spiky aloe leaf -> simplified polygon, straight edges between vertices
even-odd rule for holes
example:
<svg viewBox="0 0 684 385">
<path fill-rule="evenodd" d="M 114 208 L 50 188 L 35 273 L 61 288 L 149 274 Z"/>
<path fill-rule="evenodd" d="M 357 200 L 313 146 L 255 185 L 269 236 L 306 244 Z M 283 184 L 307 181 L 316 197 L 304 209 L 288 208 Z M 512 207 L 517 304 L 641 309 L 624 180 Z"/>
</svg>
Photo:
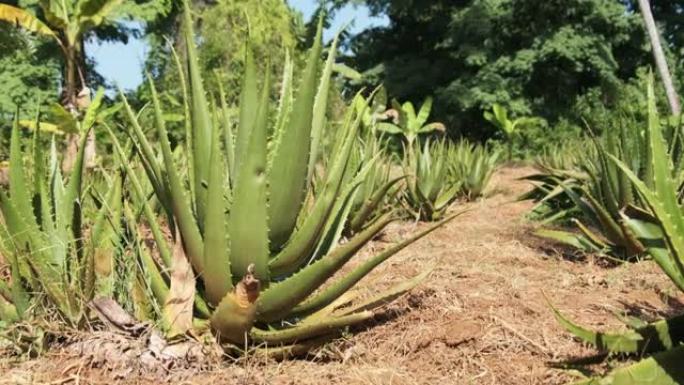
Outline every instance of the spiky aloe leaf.
<svg viewBox="0 0 684 385">
<path fill-rule="evenodd" d="M 386 215 L 374 224 L 352 238 L 346 243 L 339 246 L 330 253 L 317 261 L 305 267 L 289 278 L 275 284 L 263 291 L 257 302 L 257 316 L 259 320 L 269 321 L 281 318 L 289 313 L 294 306 L 303 300 L 321 285 L 336 272 L 365 244 L 369 241 L 388 224 L 393 220 L 390 215 Z"/>
<path fill-rule="evenodd" d="M 174 220 L 170 222 L 177 225 L 183 240 L 186 252 L 195 271 L 202 278 L 204 258 L 204 247 L 202 238 L 196 221 L 193 215 L 191 206 L 186 195 L 186 191 L 181 180 L 180 173 L 174 162 L 174 158 L 168 138 L 168 135 L 157 93 L 151 78 L 148 78 L 155 112 L 155 121 L 164 163 L 165 171 L 168 181 L 169 192 Z M 170 257 L 169 253 L 164 261 L 168 264 Z M 164 249 L 169 250 L 168 246 Z"/>
<path fill-rule="evenodd" d="M 238 173 L 242 168 L 242 164 L 249 155 L 250 140 L 254 126 L 256 123 L 259 106 L 259 97 L 257 83 L 256 70 L 252 53 L 248 44 L 246 51 L 245 64 L 245 69 L 239 102 L 239 117 L 236 144 L 235 157 L 235 167 L 231 172 Z"/>
<path fill-rule="evenodd" d="M 355 231 L 360 230 L 363 226 L 371 217 L 375 211 L 379 209 L 382 201 L 387 195 L 390 190 L 399 182 L 407 178 L 405 174 L 388 181 L 374 192 L 369 198 L 365 200 L 360 208 L 351 219 L 348 226 Z"/>
<path fill-rule="evenodd" d="M 319 23 L 313 47 L 310 52 L 308 60 L 301 83 L 288 121 L 288 125 L 279 138 L 280 142 L 275 144 L 272 163 L 268 176 L 270 189 L 269 194 L 269 222 L 271 249 L 278 250 L 289 239 L 304 201 L 308 161 L 310 155 L 311 137 L 311 127 L 314 103 L 315 90 L 321 52 L 322 18 Z"/>
<path fill-rule="evenodd" d="M 243 154 L 245 158 L 240 161 L 240 167 L 237 171 L 233 200 L 230 213 L 228 227 L 230 231 L 231 268 L 233 277 L 239 279 L 245 275 L 249 265 L 254 264 L 256 277 L 266 286 L 271 278 L 268 263 L 270 254 L 269 249 L 267 206 L 267 181 L 266 177 L 267 147 L 267 132 L 269 101 L 269 80 L 267 75 L 260 99 L 255 121 L 249 139 L 248 146 Z"/>
<path fill-rule="evenodd" d="M 339 37 L 339 31 L 334 38 L 330 46 L 326 62 L 322 72 L 314 102 L 311 126 L 311 149 L 308 163 L 306 184 L 308 185 L 311 182 L 316 163 L 318 159 L 320 143 L 321 138 L 326 121 L 327 104 L 328 100 L 330 81 L 333 70 Z"/>
<path fill-rule="evenodd" d="M 146 137 L 135 113 L 130 106 L 123 92 L 119 90 L 120 97 L 124 106 L 126 114 L 133 129 L 129 134 L 135 138 L 134 142 L 139 154 L 146 174 L 156 194 L 164 205 L 164 209 L 169 209 L 167 190 L 164 185 L 164 181 L 161 167 L 151 144 Z"/>
<path fill-rule="evenodd" d="M 140 260 L 140 265 L 143 276 L 147 281 L 157 303 L 162 304 L 166 303 L 169 291 L 169 288 L 160 270 L 143 241 L 144 237 L 140 233 L 138 226 L 138 222 L 128 203 L 125 202 L 123 212 L 125 217 L 129 232 L 133 234 L 133 247 L 135 252 Z"/>
<path fill-rule="evenodd" d="M 680 290 L 684 290 L 684 271 L 680 268 L 680 264 L 670 254 L 661 229 L 658 224 L 653 222 L 653 220 L 642 220 L 629 217 L 625 214 L 621 214 L 623 223 L 631 230 L 645 247 L 647 251 L 666 274 Z"/>
<path fill-rule="evenodd" d="M 571 246 L 579 250 L 590 252 L 600 252 L 604 248 L 587 239 L 585 236 L 570 232 L 557 230 L 540 229 L 534 232 L 535 235 L 540 237 L 545 238 Z"/>
<path fill-rule="evenodd" d="M 323 191 L 317 199 L 300 228 L 281 252 L 272 259 L 269 266 L 274 275 L 286 275 L 298 270 L 301 266 L 311 255 L 320 239 L 320 235 L 333 208 L 341 185 L 358 128 L 361 122 L 362 114 L 358 114 L 353 123 L 349 123 L 349 118 L 343 129 L 348 134 L 340 151 L 335 158 L 327 176 Z M 354 115 L 351 108 L 349 114 Z"/>
<path fill-rule="evenodd" d="M 293 310 L 294 314 L 310 313 L 323 308 L 337 299 L 351 288 L 380 264 L 406 247 L 448 223 L 465 212 L 465 210 L 454 214 L 399 243 L 394 245 L 358 266 L 338 280 L 310 298 L 296 306 Z"/>
<path fill-rule="evenodd" d="M 285 63 L 283 69 L 278 107 L 276 116 L 275 125 L 273 131 L 273 142 L 276 146 L 282 142 L 282 135 L 289 122 L 293 100 L 293 62 L 289 52 L 290 51 L 286 51 Z M 273 156 L 276 152 L 273 148 L 269 153 L 268 163 L 269 171 L 272 165 Z"/>
<path fill-rule="evenodd" d="M 128 179 L 131 183 L 132 188 L 137 200 L 142 206 L 142 211 L 145 216 L 160 253 L 161 258 L 164 263 L 166 268 L 172 267 L 172 257 L 171 250 L 166 240 L 161 231 L 156 215 L 147 201 L 147 197 L 137 176 L 129 162 L 122 161 L 121 164 L 125 171 Z M 127 158 L 117 138 L 108 125 L 103 124 L 108 133 L 112 141 L 114 150 L 119 158 L 123 160 Z"/>
<path fill-rule="evenodd" d="M 187 52 L 188 76 L 190 84 L 190 88 L 192 127 L 192 151 L 194 172 L 195 208 L 199 223 L 203 224 L 206 211 L 206 190 L 203 185 L 209 178 L 211 146 L 212 128 L 211 118 L 199 67 L 195 44 L 194 28 L 188 1 L 184 0 L 183 4 L 185 29 L 184 34 Z"/>
<path fill-rule="evenodd" d="M 250 331 L 251 338 L 258 342 L 263 342 L 269 344 L 281 344 L 301 341 L 335 332 L 343 328 L 364 322 L 372 318 L 374 314 L 370 311 L 363 311 L 356 313 L 343 316 L 320 319 L 312 323 L 302 324 L 292 327 L 279 330 L 271 330 L 267 331 L 255 328 Z"/>
<path fill-rule="evenodd" d="M 352 305 L 342 310 L 341 315 L 351 314 L 362 311 L 366 311 L 376 309 L 389 303 L 411 290 L 421 283 L 431 274 L 434 269 L 434 265 L 415 276 L 411 278 L 394 285 L 388 289 L 369 298 L 360 303 Z"/>
<path fill-rule="evenodd" d="M 12 198 L 16 210 L 29 224 L 33 228 L 36 226 L 35 219 L 31 203 L 31 193 L 28 187 L 24 168 L 20 165 L 24 165 L 20 141 L 20 131 L 17 118 L 18 114 L 15 117 L 10 140 L 10 155 L 9 178 L 9 193 Z"/>
<path fill-rule="evenodd" d="M 221 111 L 221 115 L 223 123 L 223 134 L 225 158 L 231 181 L 233 177 L 235 158 L 235 141 L 229 109 L 227 105 L 225 93 L 220 77 L 217 76 L 218 79 L 219 97 Z"/>
<path fill-rule="evenodd" d="M 663 352 L 657 354 L 626 367 L 615 369 L 603 378 L 593 378 L 574 383 L 573 385 L 679 385 L 684 383 L 684 365 L 680 365 L 684 357 L 684 345 L 679 347 Z"/>
<path fill-rule="evenodd" d="M 207 192 L 207 210 L 204 227 L 204 276 L 205 294 L 210 304 L 218 304 L 228 291 L 233 289 L 230 262 L 230 251 L 227 238 L 228 231 L 225 221 L 226 203 L 224 199 L 224 189 L 226 184 L 223 159 L 220 147 L 220 135 L 219 128 L 215 126 L 211 145 L 212 149 L 210 160 L 212 167 L 210 171 Z"/>
<path fill-rule="evenodd" d="M 564 328 L 581 340 L 594 346 L 601 351 L 616 353 L 645 353 L 671 349 L 684 341 L 684 315 L 677 316 L 670 319 L 657 321 L 638 328 L 630 329 L 623 332 L 600 332 L 592 331 L 576 324 L 563 315 L 560 311 L 549 303 L 556 319 Z"/>
</svg>

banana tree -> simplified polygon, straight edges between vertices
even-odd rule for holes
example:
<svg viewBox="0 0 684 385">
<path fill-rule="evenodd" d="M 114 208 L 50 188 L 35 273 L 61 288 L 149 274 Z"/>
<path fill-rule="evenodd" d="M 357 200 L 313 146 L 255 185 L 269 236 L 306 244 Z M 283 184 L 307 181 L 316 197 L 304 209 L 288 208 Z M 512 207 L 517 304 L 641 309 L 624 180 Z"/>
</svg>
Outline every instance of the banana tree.
<svg viewBox="0 0 684 385">
<path fill-rule="evenodd" d="M 88 103 L 84 99 L 87 95 L 83 94 L 79 95 L 86 87 L 84 37 L 95 28 L 110 20 L 123 0 L 40 0 L 39 4 L 43 17 L 42 21 L 28 10 L 5 4 L 0 4 L 0 19 L 35 33 L 54 39 L 62 51 L 65 65 L 64 74 L 63 104 L 75 108 L 83 107 L 83 103 Z"/>
<path fill-rule="evenodd" d="M 330 153 L 320 188 L 313 192 L 309 163 L 319 150 L 312 138 L 322 129 L 336 45 L 335 39 L 322 70 L 319 63 L 322 50 L 320 24 L 298 87 L 294 87 L 290 64 L 286 62 L 279 106 L 271 120 L 269 70 L 259 90 L 254 61 L 247 53 L 236 133 L 227 118 L 225 99 L 211 105 L 207 99 L 197 61 L 196 44 L 189 7 L 185 1 L 184 7 L 189 106 L 185 118 L 190 130 L 191 143 L 186 143 L 187 174 L 173 156 L 157 92 L 150 82 L 159 152 L 155 151 L 131 108 L 124 104 L 132 126 L 129 132 L 147 177 L 163 207 L 163 219 L 146 203 L 146 194 L 129 161 L 123 163 L 136 201 L 141 202 L 145 221 L 150 228 L 160 254 L 159 262 L 147 257 L 141 261 L 156 301 L 162 306 L 161 318 L 169 335 L 184 333 L 197 324 L 208 325 L 222 340 L 239 347 L 248 342 L 278 346 L 269 353 L 284 355 L 303 351 L 339 334 L 342 328 L 365 321 L 374 315 L 373 310 L 410 289 L 427 276 L 425 272 L 375 296 L 358 301 L 360 290 L 349 291 L 370 271 L 400 250 L 443 224 L 439 223 L 358 265 L 321 290 L 316 291 L 345 265 L 358 250 L 395 218 L 392 213 L 383 215 L 343 244 L 338 243 L 354 194 L 372 164 L 358 171 L 348 167 L 350 154 L 356 141 L 362 115 L 349 108 Z M 110 130 L 115 151 L 124 159 L 126 152 Z M 162 233 L 162 224 L 167 224 L 175 235 L 172 243 Z M 346 173 L 353 173 L 350 183 L 344 183 Z M 269 138 L 270 123 L 275 126 Z"/>
<path fill-rule="evenodd" d="M 381 122 L 377 123 L 377 128 L 381 131 L 389 134 L 402 135 L 406 143 L 406 147 L 410 149 L 418 136 L 436 131 L 441 132 L 445 132 L 445 127 L 442 123 L 438 122 L 427 123 L 432 107 L 432 98 L 428 97 L 421 106 L 417 114 L 415 109 L 412 103 L 408 101 L 402 104 L 395 100 L 392 101 L 393 109 L 386 111 L 384 116 L 393 117 L 393 122 Z"/>
<path fill-rule="evenodd" d="M 485 119 L 497 127 L 504 135 L 506 139 L 508 147 L 508 160 L 511 160 L 513 156 L 513 142 L 514 136 L 520 127 L 529 124 L 536 124 L 539 120 L 538 118 L 528 117 L 522 117 L 514 119 L 510 119 L 508 116 L 508 112 L 506 108 L 495 102 L 492 107 L 492 111 L 485 111 L 483 115 Z"/>
<path fill-rule="evenodd" d="M 15 7 L 5 4 L 0 4 L 0 20 L 8 22 L 30 31 L 53 39 L 61 49 L 64 59 L 63 82 L 61 101 L 64 107 L 74 116 L 87 109 L 91 102 L 91 96 L 87 84 L 86 71 L 85 67 L 86 59 L 84 48 L 84 40 L 88 33 L 99 26 L 111 20 L 123 0 L 42 0 L 38 2 L 43 19 L 38 18 L 27 9 Z M 63 168 L 68 171 L 75 161 L 79 134 L 72 134 L 67 137 L 67 155 L 64 159 Z M 92 167 L 95 157 L 95 133 L 92 132 L 87 144 L 86 165 Z"/>
<path fill-rule="evenodd" d="M 647 206 L 645 210 L 626 210 L 621 213 L 621 219 L 624 224 L 644 246 L 653 259 L 679 290 L 684 291 L 684 207 L 680 202 L 680 185 L 676 177 L 677 169 L 670 155 L 658 117 L 651 76 L 648 86 L 648 122 L 645 135 L 649 149 L 645 157 L 652 170 L 644 175 L 638 175 L 631 166 L 615 155 L 608 155 L 609 159 L 633 185 Z M 589 379 L 580 383 L 585 384 L 626 385 L 637 384 L 684 384 L 684 374 L 681 363 L 684 358 L 684 315 L 678 315 L 671 318 L 648 323 L 632 318 L 623 318 L 629 328 L 626 332 L 595 332 L 575 324 L 565 317 L 557 309 L 551 308 L 559 323 L 578 338 L 605 352 L 639 355 L 649 353 L 653 355 L 625 368 L 616 369 L 603 379 Z"/>
</svg>

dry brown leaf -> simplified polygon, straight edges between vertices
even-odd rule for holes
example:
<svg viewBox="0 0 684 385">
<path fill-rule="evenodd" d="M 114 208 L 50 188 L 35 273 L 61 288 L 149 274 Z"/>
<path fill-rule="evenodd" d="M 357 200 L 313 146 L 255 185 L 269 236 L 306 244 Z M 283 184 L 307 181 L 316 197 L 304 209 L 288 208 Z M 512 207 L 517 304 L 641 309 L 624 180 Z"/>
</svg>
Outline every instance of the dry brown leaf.
<svg viewBox="0 0 684 385">
<path fill-rule="evenodd" d="M 171 337 L 183 334 L 190 330 L 192 326 L 193 315 L 193 302 L 195 294 L 195 278 L 190 264 L 183 249 L 180 236 L 177 232 L 172 259 L 172 267 L 169 293 L 163 308 L 164 319 L 167 330 L 167 335 Z"/>
</svg>

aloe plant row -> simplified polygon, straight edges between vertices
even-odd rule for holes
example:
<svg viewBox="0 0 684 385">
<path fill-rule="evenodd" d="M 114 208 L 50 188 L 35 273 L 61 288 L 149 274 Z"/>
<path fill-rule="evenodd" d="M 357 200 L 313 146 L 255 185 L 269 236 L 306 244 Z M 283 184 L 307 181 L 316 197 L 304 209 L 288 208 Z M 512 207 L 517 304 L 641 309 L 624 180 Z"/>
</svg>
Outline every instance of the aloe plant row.
<svg viewBox="0 0 684 385">
<path fill-rule="evenodd" d="M 684 216 L 679 197 L 680 187 L 678 180 L 679 173 L 672 152 L 672 146 L 667 144 L 656 108 L 652 77 L 647 87 L 648 103 L 648 122 L 644 136 L 648 150 L 643 158 L 649 172 L 641 174 L 634 171 L 632 166 L 615 155 L 607 155 L 607 162 L 617 167 L 618 177 L 623 177 L 633 184 L 638 195 L 645 205 L 645 209 L 630 207 L 620 212 L 621 222 L 644 247 L 646 251 L 679 289 L 684 291 Z M 559 323 L 580 339 L 605 352 L 636 354 L 654 353 L 652 356 L 628 367 L 615 370 L 602 379 L 587 379 L 583 384 L 629 385 L 634 384 L 679 384 L 684 382 L 684 372 L 681 365 L 684 355 L 682 348 L 684 341 L 684 316 L 679 315 L 669 319 L 648 323 L 630 318 L 625 320 L 629 327 L 627 332 L 595 332 L 574 324 L 557 310 L 553 309 Z"/>
</svg>

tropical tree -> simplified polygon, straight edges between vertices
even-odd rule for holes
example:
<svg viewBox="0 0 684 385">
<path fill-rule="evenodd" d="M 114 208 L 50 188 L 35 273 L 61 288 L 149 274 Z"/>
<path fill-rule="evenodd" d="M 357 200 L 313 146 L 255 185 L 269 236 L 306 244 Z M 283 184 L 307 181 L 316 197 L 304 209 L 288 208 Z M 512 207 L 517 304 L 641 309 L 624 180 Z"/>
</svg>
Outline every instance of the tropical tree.
<svg viewBox="0 0 684 385">
<path fill-rule="evenodd" d="M 519 128 L 528 125 L 536 124 L 541 121 L 539 118 L 529 117 L 522 117 L 514 119 L 510 119 L 508 116 L 508 110 L 496 102 L 492 107 L 492 111 L 485 111 L 483 116 L 488 121 L 497 127 L 505 136 L 508 147 L 508 159 L 511 160 L 513 155 L 513 142 L 514 136 Z"/>
<path fill-rule="evenodd" d="M 393 122 L 382 122 L 378 123 L 377 128 L 381 131 L 391 134 L 398 134 L 403 136 L 408 147 L 412 148 L 414 141 L 420 134 L 424 134 L 436 131 L 445 132 L 445 126 L 439 122 L 426 123 L 432 108 L 432 98 L 428 97 L 424 102 L 417 113 L 412 103 L 408 101 L 402 104 L 395 100 L 392 101 L 393 110 L 386 111 L 385 116 L 393 116 Z"/>
</svg>

